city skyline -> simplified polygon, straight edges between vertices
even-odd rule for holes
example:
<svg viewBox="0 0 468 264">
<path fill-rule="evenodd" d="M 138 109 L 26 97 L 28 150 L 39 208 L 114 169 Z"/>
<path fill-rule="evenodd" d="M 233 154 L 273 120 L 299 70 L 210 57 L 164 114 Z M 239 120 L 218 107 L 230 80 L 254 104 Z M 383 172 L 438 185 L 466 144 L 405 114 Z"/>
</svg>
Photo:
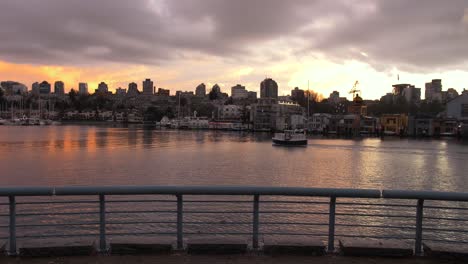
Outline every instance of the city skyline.
<svg viewBox="0 0 468 264">
<path fill-rule="evenodd" d="M 5 10 L 0 17 L 0 31 L 9 36 L 0 43 L 0 81 L 13 80 L 25 83 L 30 90 L 33 83 L 45 80 L 52 84 L 60 80 L 65 83 L 65 92 L 72 88 L 78 89 L 78 83 L 85 81 L 92 92 L 101 81 L 106 82 L 112 92 L 118 87 L 127 88 L 129 82 L 137 82 L 141 91 L 141 81 L 151 77 L 157 88 L 171 89 L 171 94 L 178 90 L 194 90 L 198 84 L 205 83 L 209 88 L 217 82 L 226 93 L 238 83 L 253 91 L 260 91 L 260 83 L 266 76 L 277 80 L 280 96 L 297 86 L 305 90 L 310 79 L 310 89 L 326 96 L 335 90 L 350 98 L 348 92 L 357 79 L 364 98 L 378 99 L 390 90 L 394 83 L 408 83 L 423 89 L 426 82 L 436 79 L 443 79 L 443 89 L 454 88 L 459 92 L 468 87 L 466 79 L 468 60 L 459 54 L 468 54 L 468 1 L 456 0 L 447 5 L 439 1 L 374 1 L 370 0 L 355 2 L 340 1 L 332 3 L 324 1 L 238 1 L 142 1 L 134 4 L 124 1 L 104 1 L 94 4 L 72 1 L 65 3 L 52 0 L 41 1 L 3 2 L 0 9 Z M 23 20 L 11 20 L 12 14 Z M 103 15 L 102 9 L 112 15 Z"/>
</svg>

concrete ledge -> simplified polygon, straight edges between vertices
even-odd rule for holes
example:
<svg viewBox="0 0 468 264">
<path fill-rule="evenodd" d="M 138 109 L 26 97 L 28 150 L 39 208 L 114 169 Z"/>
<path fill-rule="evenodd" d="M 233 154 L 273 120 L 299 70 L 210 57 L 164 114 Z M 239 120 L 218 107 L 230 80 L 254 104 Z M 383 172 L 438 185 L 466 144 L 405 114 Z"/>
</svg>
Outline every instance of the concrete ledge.
<svg viewBox="0 0 468 264">
<path fill-rule="evenodd" d="M 429 257 L 439 258 L 460 259 L 468 260 L 468 246 L 464 245 L 444 244 L 440 244 L 428 242 L 424 242 L 423 244 L 424 254 Z"/>
<path fill-rule="evenodd" d="M 295 255 L 318 256 L 322 256 L 326 254 L 326 250 L 325 246 L 323 242 L 319 240 L 306 237 L 293 237 L 291 238 L 265 238 L 264 246 L 263 249 L 265 254 L 270 255 Z"/>
<path fill-rule="evenodd" d="M 126 237 L 110 238 L 110 253 L 113 255 L 152 255 L 167 254 L 171 253 L 176 242 L 173 237 L 145 237 L 129 236 L 131 237 Z"/>
<path fill-rule="evenodd" d="M 45 257 L 68 256 L 88 256 L 93 254 L 96 252 L 93 240 L 60 240 L 55 241 L 48 239 L 34 239 L 22 243 L 19 248 L 19 255 L 23 257 Z"/>
<path fill-rule="evenodd" d="M 385 241 L 378 241 L 346 240 L 339 240 L 340 249 L 341 253 L 346 256 L 366 256 L 389 257 L 406 257 L 413 256 L 413 250 L 411 246 L 404 243 L 399 242 Z"/>
<path fill-rule="evenodd" d="M 208 254 L 212 255 L 231 254 L 243 254 L 247 252 L 247 244 L 244 240 L 213 239 L 208 239 L 204 240 L 188 240 L 187 245 L 187 254 Z"/>
</svg>

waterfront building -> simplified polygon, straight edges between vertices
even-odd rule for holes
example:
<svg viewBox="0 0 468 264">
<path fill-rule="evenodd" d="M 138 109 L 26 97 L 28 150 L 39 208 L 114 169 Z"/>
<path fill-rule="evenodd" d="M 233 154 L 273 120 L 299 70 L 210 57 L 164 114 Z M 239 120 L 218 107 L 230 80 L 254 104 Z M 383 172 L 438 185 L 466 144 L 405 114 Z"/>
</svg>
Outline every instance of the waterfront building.
<svg viewBox="0 0 468 264">
<path fill-rule="evenodd" d="M 154 90 L 153 81 L 150 80 L 152 79 L 145 79 L 147 80 L 143 81 L 143 95 L 152 95 L 154 94 Z"/>
<path fill-rule="evenodd" d="M 251 106 L 250 119 L 253 124 L 253 129 L 257 131 L 281 131 L 285 129 L 292 129 L 305 128 L 304 109 L 297 104 L 293 103 L 278 103 L 277 99 L 269 98 L 260 98 L 257 103 Z"/>
<path fill-rule="evenodd" d="M 278 86 L 276 82 L 270 78 L 268 78 L 261 82 L 260 87 L 260 98 L 264 99 L 269 98 L 278 99 Z"/>
<path fill-rule="evenodd" d="M 49 94 L 51 93 L 51 87 L 50 83 L 46 82 L 48 81 L 44 81 L 39 84 L 39 94 L 44 94 L 42 95 Z"/>
<path fill-rule="evenodd" d="M 238 84 L 237 85 L 232 87 L 231 90 L 231 96 L 234 100 L 241 99 L 247 99 L 248 97 L 248 92 L 245 87 L 239 84 Z"/>
<path fill-rule="evenodd" d="M 57 95 L 64 95 L 65 93 L 65 91 L 64 82 L 60 81 L 56 81 L 54 84 L 54 93 Z"/>
<path fill-rule="evenodd" d="M 219 113 L 218 114 L 218 115 L 220 119 L 229 120 L 240 120 L 243 114 L 244 107 L 243 106 L 235 105 L 223 105 L 218 108 Z"/>
<path fill-rule="evenodd" d="M 104 82 L 100 82 L 102 83 L 99 83 L 98 87 L 96 91 L 96 92 L 105 94 L 108 93 L 108 85 Z"/>
<path fill-rule="evenodd" d="M 257 103 L 252 105 L 250 118 L 253 125 L 253 129 L 257 131 L 271 131 L 276 125 L 276 118 L 275 120 L 277 110 L 275 106 L 277 103 L 276 99 L 270 98 L 259 98 Z"/>
<path fill-rule="evenodd" d="M 408 129 L 407 134 L 410 136 L 424 137 L 425 136 L 432 136 L 439 135 L 440 133 L 440 121 L 429 115 L 424 115 L 420 114 L 415 116 L 410 116 L 408 119 Z"/>
<path fill-rule="evenodd" d="M 88 88 L 88 84 L 86 83 L 79 83 L 79 94 L 86 95 L 89 93 Z"/>
<path fill-rule="evenodd" d="M 446 113 L 448 117 L 454 118 L 465 123 L 468 123 L 468 93 L 465 92 L 448 102 L 446 108 Z"/>
<path fill-rule="evenodd" d="M 316 133 L 322 133 L 326 132 L 329 128 L 330 122 L 332 116 L 331 114 L 321 113 L 316 113 L 309 117 L 307 128 L 309 132 Z"/>
<path fill-rule="evenodd" d="M 138 89 L 137 83 L 133 82 L 131 82 L 130 84 L 129 82 L 127 93 L 128 96 L 133 96 L 131 97 L 139 95 L 140 93 Z"/>
<path fill-rule="evenodd" d="M 199 84 L 196 88 L 195 95 L 198 97 L 205 97 L 206 95 L 206 85 L 203 83 Z"/>
<path fill-rule="evenodd" d="M 405 135 L 408 125 L 408 117 L 404 114 L 383 114 L 380 119 L 381 129 L 383 133 L 390 135 Z"/>
</svg>

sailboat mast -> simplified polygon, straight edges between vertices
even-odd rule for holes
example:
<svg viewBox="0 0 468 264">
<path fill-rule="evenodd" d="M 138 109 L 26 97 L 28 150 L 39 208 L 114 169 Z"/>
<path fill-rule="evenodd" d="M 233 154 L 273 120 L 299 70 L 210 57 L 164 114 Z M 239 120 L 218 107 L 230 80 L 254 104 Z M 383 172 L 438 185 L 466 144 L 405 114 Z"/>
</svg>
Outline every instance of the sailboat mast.
<svg viewBox="0 0 468 264">
<path fill-rule="evenodd" d="M 310 89 L 309 85 L 309 81 L 308 79 L 308 83 L 307 98 L 307 128 L 308 126 L 309 120 L 310 104 L 310 94 L 309 87 Z"/>
</svg>

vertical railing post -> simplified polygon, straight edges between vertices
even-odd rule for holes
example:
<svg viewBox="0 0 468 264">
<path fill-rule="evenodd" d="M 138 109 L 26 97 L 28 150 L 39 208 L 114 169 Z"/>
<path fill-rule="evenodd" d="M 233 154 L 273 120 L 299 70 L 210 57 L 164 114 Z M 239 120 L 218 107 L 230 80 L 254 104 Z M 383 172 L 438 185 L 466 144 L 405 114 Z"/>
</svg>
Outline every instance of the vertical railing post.
<svg viewBox="0 0 468 264">
<path fill-rule="evenodd" d="M 329 224 L 328 243 L 328 252 L 330 253 L 334 252 L 335 248 L 334 249 L 335 231 L 335 226 L 336 206 L 336 197 L 332 197 L 330 198 L 329 209 Z"/>
<path fill-rule="evenodd" d="M 15 255 L 17 254 L 16 243 L 16 207 L 15 196 L 9 196 L 9 254 L 11 255 Z"/>
<path fill-rule="evenodd" d="M 415 246 L 415 255 L 420 256 L 422 252 L 422 244 L 423 214 L 423 209 L 424 201 L 423 199 L 419 199 L 417 203 L 416 220 L 416 227 Z"/>
<path fill-rule="evenodd" d="M 183 248 L 183 196 L 179 194 L 178 196 L 177 194 L 177 249 L 182 250 Z"/>
<path fill-rule="evenodd" d="M 100 236 L 99 249 L 102 253 L 107 251 L 106 234 L 106 220 L 105 209 L 106 211 L 105 204 L 105 196 L 102 194 L 99 195 L 100 216 L 99 227 L 100 225 L 100 233 L 99 231 Z"/>
<path fill-rule="evenodd" d="M 253 224 L 252 241 L 252 245 L 254 249 L 258 249 L 259 245 L 259 195 L 254 195 L 253 212 Z"/>
</svg>

